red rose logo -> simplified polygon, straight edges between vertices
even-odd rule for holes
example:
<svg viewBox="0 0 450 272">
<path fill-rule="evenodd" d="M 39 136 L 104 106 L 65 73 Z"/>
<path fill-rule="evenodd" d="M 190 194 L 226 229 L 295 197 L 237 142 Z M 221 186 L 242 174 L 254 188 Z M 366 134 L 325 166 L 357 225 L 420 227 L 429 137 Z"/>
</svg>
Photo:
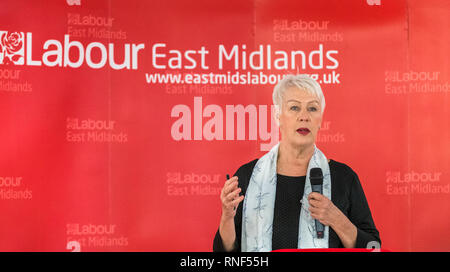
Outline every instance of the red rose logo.
<svg viewBox="0 0 450 272">
<path fill-rule="evenodd" d="M 22 65 L 24 57 L 24 34 L 20 32 L 13 32 L 9 33 L 8 31 L 0 31 L 0 63 L 7 65 L 11 63 L 16 64 Z"/>
<path fill-rule="evenodd" d="M 4 33 L 2 36 L 0 41 L 3 46 L 4 50 L 6 50 L 8 54 L 14 54 L 18 52 L 23 46 L 23 40 L 18 32 L 14 32 L 8 35 L 7 34 L 9 33 Z"/>
</svg>

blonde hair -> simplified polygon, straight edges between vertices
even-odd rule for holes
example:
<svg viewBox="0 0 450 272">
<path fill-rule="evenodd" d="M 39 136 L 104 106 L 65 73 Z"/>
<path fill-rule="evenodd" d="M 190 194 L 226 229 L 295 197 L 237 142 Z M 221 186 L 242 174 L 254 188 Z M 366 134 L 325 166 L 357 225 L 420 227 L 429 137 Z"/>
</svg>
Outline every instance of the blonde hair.
<svg viewBox="0 0 450 272">
<path fill-rule="evenodd" d="M 318 82 L 306 74 L 292 75 L 293 74 L 285 76 L 282 80 L 281 79 L 278 83 L 274 88 L 272 97 L 273 99 L 273 103 L 278 114 L 282 111 L 282 99 L 285 91 L 292 87 L 296 87 L 301 90 L 305 90 L 313 95 L 318 96 L 321 107 L 321 114 L 323 114 L 325 107 L 325 98 L 323 94 L 322 90 Z"/>
</svg>

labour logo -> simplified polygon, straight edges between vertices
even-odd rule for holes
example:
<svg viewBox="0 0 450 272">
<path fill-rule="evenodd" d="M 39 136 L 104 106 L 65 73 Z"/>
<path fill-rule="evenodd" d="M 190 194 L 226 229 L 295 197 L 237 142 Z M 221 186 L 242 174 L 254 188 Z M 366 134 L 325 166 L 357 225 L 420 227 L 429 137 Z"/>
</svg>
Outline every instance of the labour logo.
<svg viewBox="0 0 450 272">
<path fill-rule="evenodd" d="M 76 5 L 81 5 L 81 0 L 67 0 L 67 2 L 66 0 L 67 4 L 71 6 Z"/>
<path fill-rule="evenodd" d="M 23 32 L 16 32 L 0 31 L 0 64 L 7 64 L 24 65 L 24 55 L 25 49 L 24 51 L 25 46 L 24 45 L 25 41 Z"/>
</svg>

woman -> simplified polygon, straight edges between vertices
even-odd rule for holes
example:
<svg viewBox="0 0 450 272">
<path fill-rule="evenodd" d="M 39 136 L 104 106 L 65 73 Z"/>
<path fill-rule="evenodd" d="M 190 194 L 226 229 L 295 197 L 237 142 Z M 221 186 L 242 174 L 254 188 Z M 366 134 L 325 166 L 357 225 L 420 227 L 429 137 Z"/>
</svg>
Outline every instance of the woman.
<svg viewBox="0 0 450 272">
<path fill-rule="evenodd" d="M 333 160 L 328 160 L 325 156 L 314 144 L 320 127 L 325 106 L 325 101 L 320 85 L 313 79 L 306 75 L 288 75 L 275 86 L 273 93 L 273 100 L 275 107 L 275 118 L 280 128 L 281 136 L 280 142 L 261 158 L 248 163 L 240 167 L 233 177 L 226 181 L 221 191 L 222 213 L 219 229 L 214 239 L 213 251 L 268 251 L 286 248 L 335 248 L 342 247 L 351 248 L 356 247 L 365 248 L 369 245 L 381 244 L 378 232 L 373 221 L 370 210 L 358 177 L 354 171 L 346 165 Z M 311 168 L 321 168 L 323 176 L 323 193 L 312 192 L 309 175 Z M 324 225 L 323 239 L 317 235 L 315 219 Z"/>
</svg>

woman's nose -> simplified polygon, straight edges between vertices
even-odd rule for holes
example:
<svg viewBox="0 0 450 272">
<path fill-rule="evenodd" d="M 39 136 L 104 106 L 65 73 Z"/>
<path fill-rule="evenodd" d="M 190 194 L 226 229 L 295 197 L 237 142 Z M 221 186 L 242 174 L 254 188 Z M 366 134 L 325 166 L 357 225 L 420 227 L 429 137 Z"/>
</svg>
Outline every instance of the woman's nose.
<svg viewBox="0 0 450 272">
<path fill-rule="evenodd" d="M 300 111 L 299 115 L 297 119 L 299 120 L 297 121 L 302 121 L 306 122 L 311 120 L 310 119 L 308 114 L 305 110 L 301 110 L 303 111 Z"/>
</svg>

